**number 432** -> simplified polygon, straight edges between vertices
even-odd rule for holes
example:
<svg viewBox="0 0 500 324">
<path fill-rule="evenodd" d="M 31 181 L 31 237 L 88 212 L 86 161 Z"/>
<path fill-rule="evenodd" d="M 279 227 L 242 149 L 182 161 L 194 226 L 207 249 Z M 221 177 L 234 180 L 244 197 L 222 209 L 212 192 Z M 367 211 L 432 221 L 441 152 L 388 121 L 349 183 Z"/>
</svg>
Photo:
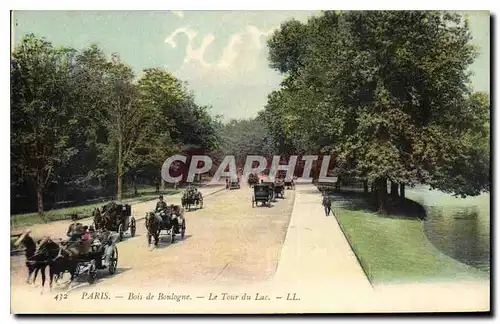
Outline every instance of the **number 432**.
<svg viewBox="0 0 500 324">
<path fill-rule="evenodd" d="M 57 301 L 59 301 L 67 299 L 67 294 L 63 293 L 65 294 L 58 294 L 53 298 Z"/>
</svg>

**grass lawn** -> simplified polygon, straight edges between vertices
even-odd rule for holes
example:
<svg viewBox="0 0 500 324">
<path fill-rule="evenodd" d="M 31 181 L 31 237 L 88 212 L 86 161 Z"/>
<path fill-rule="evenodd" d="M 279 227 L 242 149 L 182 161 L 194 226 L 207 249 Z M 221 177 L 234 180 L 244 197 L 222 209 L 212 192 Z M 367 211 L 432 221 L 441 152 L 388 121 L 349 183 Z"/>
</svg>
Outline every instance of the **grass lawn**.
<svg viewBox="0 0 500 324">
<path fill-rule="evenodd" d="M 338 220 L 354 251 L 361 263 L 370 280 L 373 284 L 411 282 L 453 281 L 462 280 L 488 279 L 488 273 L 481 271 L 452 259 L 439 251 L 428 241 L 423 230 L 423 223 L 418 219 L 414 219 L 390 217 L 383 217 L 367 209 L 342 207 L 335 207 L 335 212 Z"/>
<path fill-rule="evenodd" d="M 100 207 L 108 202 L 107 201 L 97 203 L 53 210 L 49 210 L 45 212 L 45 216 L 48 221 L 55 221 L 68 218 L 72 214 L 77 214 L 80 216 L 90 216 L 94 208 Z M 11 228 L 33 225 L 43 223 L 42 219 L 38 215 L 37 213 L 28 213 L 24 214 L 11 215 Z M 127 193 L 123 196 L 127 198 L 122 199 L 122 203 L 134 204 L 155 199 L 158 197 L 154 190 L 150 188 L 144 188 L 138 189 L 139 196 L 131 197 L 131 193 Z M 159 192 L 164 195 L 171 195 L 180 192 L 180 190 L 166 189 Z"/>
</svg>

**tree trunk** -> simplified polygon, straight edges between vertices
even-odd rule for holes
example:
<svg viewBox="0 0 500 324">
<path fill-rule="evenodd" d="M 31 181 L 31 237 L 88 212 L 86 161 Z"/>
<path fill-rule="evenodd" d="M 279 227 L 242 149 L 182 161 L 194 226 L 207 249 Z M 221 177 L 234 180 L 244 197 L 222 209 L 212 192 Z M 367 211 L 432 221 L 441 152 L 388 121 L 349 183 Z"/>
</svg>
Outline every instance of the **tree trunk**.
<svg viewBox="0 0 500 324">
<path fill-rule="evenodd" d="M 377 179 L 377 198 L 378 207 L 377 211 L 382 214 L 387 214 L 387 204 L 388 206 L 387 197 L 387 179 L 385 178 L 381 178 Z"/>
<path fill-rule="evenodd" d="M 391 189 L 390 193 L 392 197 L 397 197 L 398 195 L 398 183 L 394 182 L 391 181 Z"/>
<path fill-rule="evenodd" d="M 133 179 L 133 184 L 134 192 L 134 196 L 138 196 L 138 192 L 136 180 L 137 180 L 137 177 L 135 173 L 134 172 Z"/>
<path fill-rule="evenodd" d="M 340 192 L 341 186 L 341 177 L 339 176 L 338 175 L 337 180 L 335 184 L 335 190 L 338 192 Z"/>
<path fill-rule="evenodd" d="M 162 178 L 161 182 L 162 184 L 162 190 L 165 190 L 166 188 L 166 181 Z"/>
<path fill-rule="evenodd" d="M 122 153 L 123 155 L 122 148 L 122 139 L 118 139 L 118 151 L 117 172 L 117 192 L 116 199 L 121 202 L 122 196 L 122 192 L 123 172 L 123 168 Z"/>
<path fill-rule="evenodd" d="M 363 187 L 365 195 L 366 194 L 368 194 L 368 180 L 364 180 L 363 183 Z"/>
<path fill-rule="evenodd" d="M 405 185 L 404 183 L 400 183 L 400 198 L 403 199 L 405 198 Z"/>
<path fill-rule="evenodd" d="M 36 191 L 37 195 L 37 211 L 39 215 L 43 220 L 44 218 L 44 214 L 43 195 L 43 187 L 40 183 L 38 184 L 37 185 Z"/>
</svg>

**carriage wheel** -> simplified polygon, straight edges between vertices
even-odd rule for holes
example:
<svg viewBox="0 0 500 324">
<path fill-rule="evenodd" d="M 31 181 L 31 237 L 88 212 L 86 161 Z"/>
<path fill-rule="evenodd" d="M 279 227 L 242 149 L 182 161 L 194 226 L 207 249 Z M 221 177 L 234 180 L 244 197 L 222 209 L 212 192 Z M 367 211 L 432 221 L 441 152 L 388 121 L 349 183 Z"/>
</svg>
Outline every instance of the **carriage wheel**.
<svg viewBox="0 0 500 324">
<path fill-rule="evenodd" d="M 181 239 L 184 239 L 186 228 L 186 222 L 184 218 L 183 223 L 183 224 L 181 228 Z"/>
<path fill-rule="evenodd" d="M 271 206 L 271 200 L 268 200 L 267 205 L 268 208 L 272 207 Z"/>
<path fill-rule="evenodd" d="M 121 223 L 118 228 L 119 238 L 120 241 L 124 240 L 123 239 L 123 226 Z"/>
<path fill-rule="evenodd" d="M 173 226 L 170 231 L 171 238 L 170 243 L 173 244 L 175 240 L 175 230 Z"/>
<path fill-rule="evenodd" d="M 108 272 L 111 276 L 112 275 L 116 272 L 118 260 L 118 251 L 116 246 L 115 246 L 112 254 L 109 261 Z"/>
<path fill-rule="evenodd" d="M 95 282 L 97 275 L 97 269 L 96 267 L 95 260 L 91 260 L 88 271 L 88 282 L 89 284 L 93 284 Z"/>
<path fill-rule="evenodd" d="M 131 220 L 131 226 L 130 224 L 131 230 L 131 236 L 134 237 L 136 233 L 136 221 L 134 217 L 132 217 Z"/>
</svg>

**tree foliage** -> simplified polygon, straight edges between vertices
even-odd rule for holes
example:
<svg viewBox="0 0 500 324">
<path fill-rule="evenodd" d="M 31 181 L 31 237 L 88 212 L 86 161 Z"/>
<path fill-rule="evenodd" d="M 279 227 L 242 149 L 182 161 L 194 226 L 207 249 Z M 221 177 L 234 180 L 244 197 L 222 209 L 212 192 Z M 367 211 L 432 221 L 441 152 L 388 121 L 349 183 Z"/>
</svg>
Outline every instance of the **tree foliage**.
<svg viewBox="0 0 500 324">
<path fill-rule="evenodd" d="M 278 113 L 280 117 L 268 119 L 274 134 L 284 143 L 307 142 L 334 156 L 338 165 L 345 167 L 352 173 L 376 183 L 381 212 L 385 210 L 387 182 L 412 184 L 421 183 L 456 194 L 474 195 L 489 188 L 489 157 L 484 135 L 490 131 L 485 128 L 488 118 L 489 104 L 484 95 L 473 93 L 470 87 L 468 68 L 478 53 L 470 43 L 471 38 L 467 22 L 462 16 L 443 12 L 421 11 L 385 11 L 331 12 L 327 11 L 303 24 L 296 21 L 285 22 L 268 41 L 270 66 L 285 74 L 281 89 L 270 95 L 266 108 L 267 116 Z M 296 47 L 297 51 L 286 51 Z"/>
<path fill-rule="evenodd" d="M 29 33 L 13 51 L 11 62 L 11 114 L 12 124 L 11 147 L 12 170 L 11 175 L 15 193 L 30 196 L 33 189 L 37 196 L 38 211 L 42 216 L 44 207 L 44 197 L 51 197 L 75 187 L 99 186 L 112 188 L 116 198 L 121 200 L 125 179 L 131 179 L 135 183 L 138 173 L 146 180 L 158 177 L 161 164 L 172 153 L 182 153 L 194 146 L 209 150 L 218 146 L 217 119 L 210 116 L 209 107 L 198 105 L 186 84 L 165 70 L 157 68 L 146 69 L 139 81 L 131 68 L 115 52 L 109 59 L 98 46 L 92 45 L 80 51 L 71 48 L 55 47 L 44 39 Z"/>
</svg>

